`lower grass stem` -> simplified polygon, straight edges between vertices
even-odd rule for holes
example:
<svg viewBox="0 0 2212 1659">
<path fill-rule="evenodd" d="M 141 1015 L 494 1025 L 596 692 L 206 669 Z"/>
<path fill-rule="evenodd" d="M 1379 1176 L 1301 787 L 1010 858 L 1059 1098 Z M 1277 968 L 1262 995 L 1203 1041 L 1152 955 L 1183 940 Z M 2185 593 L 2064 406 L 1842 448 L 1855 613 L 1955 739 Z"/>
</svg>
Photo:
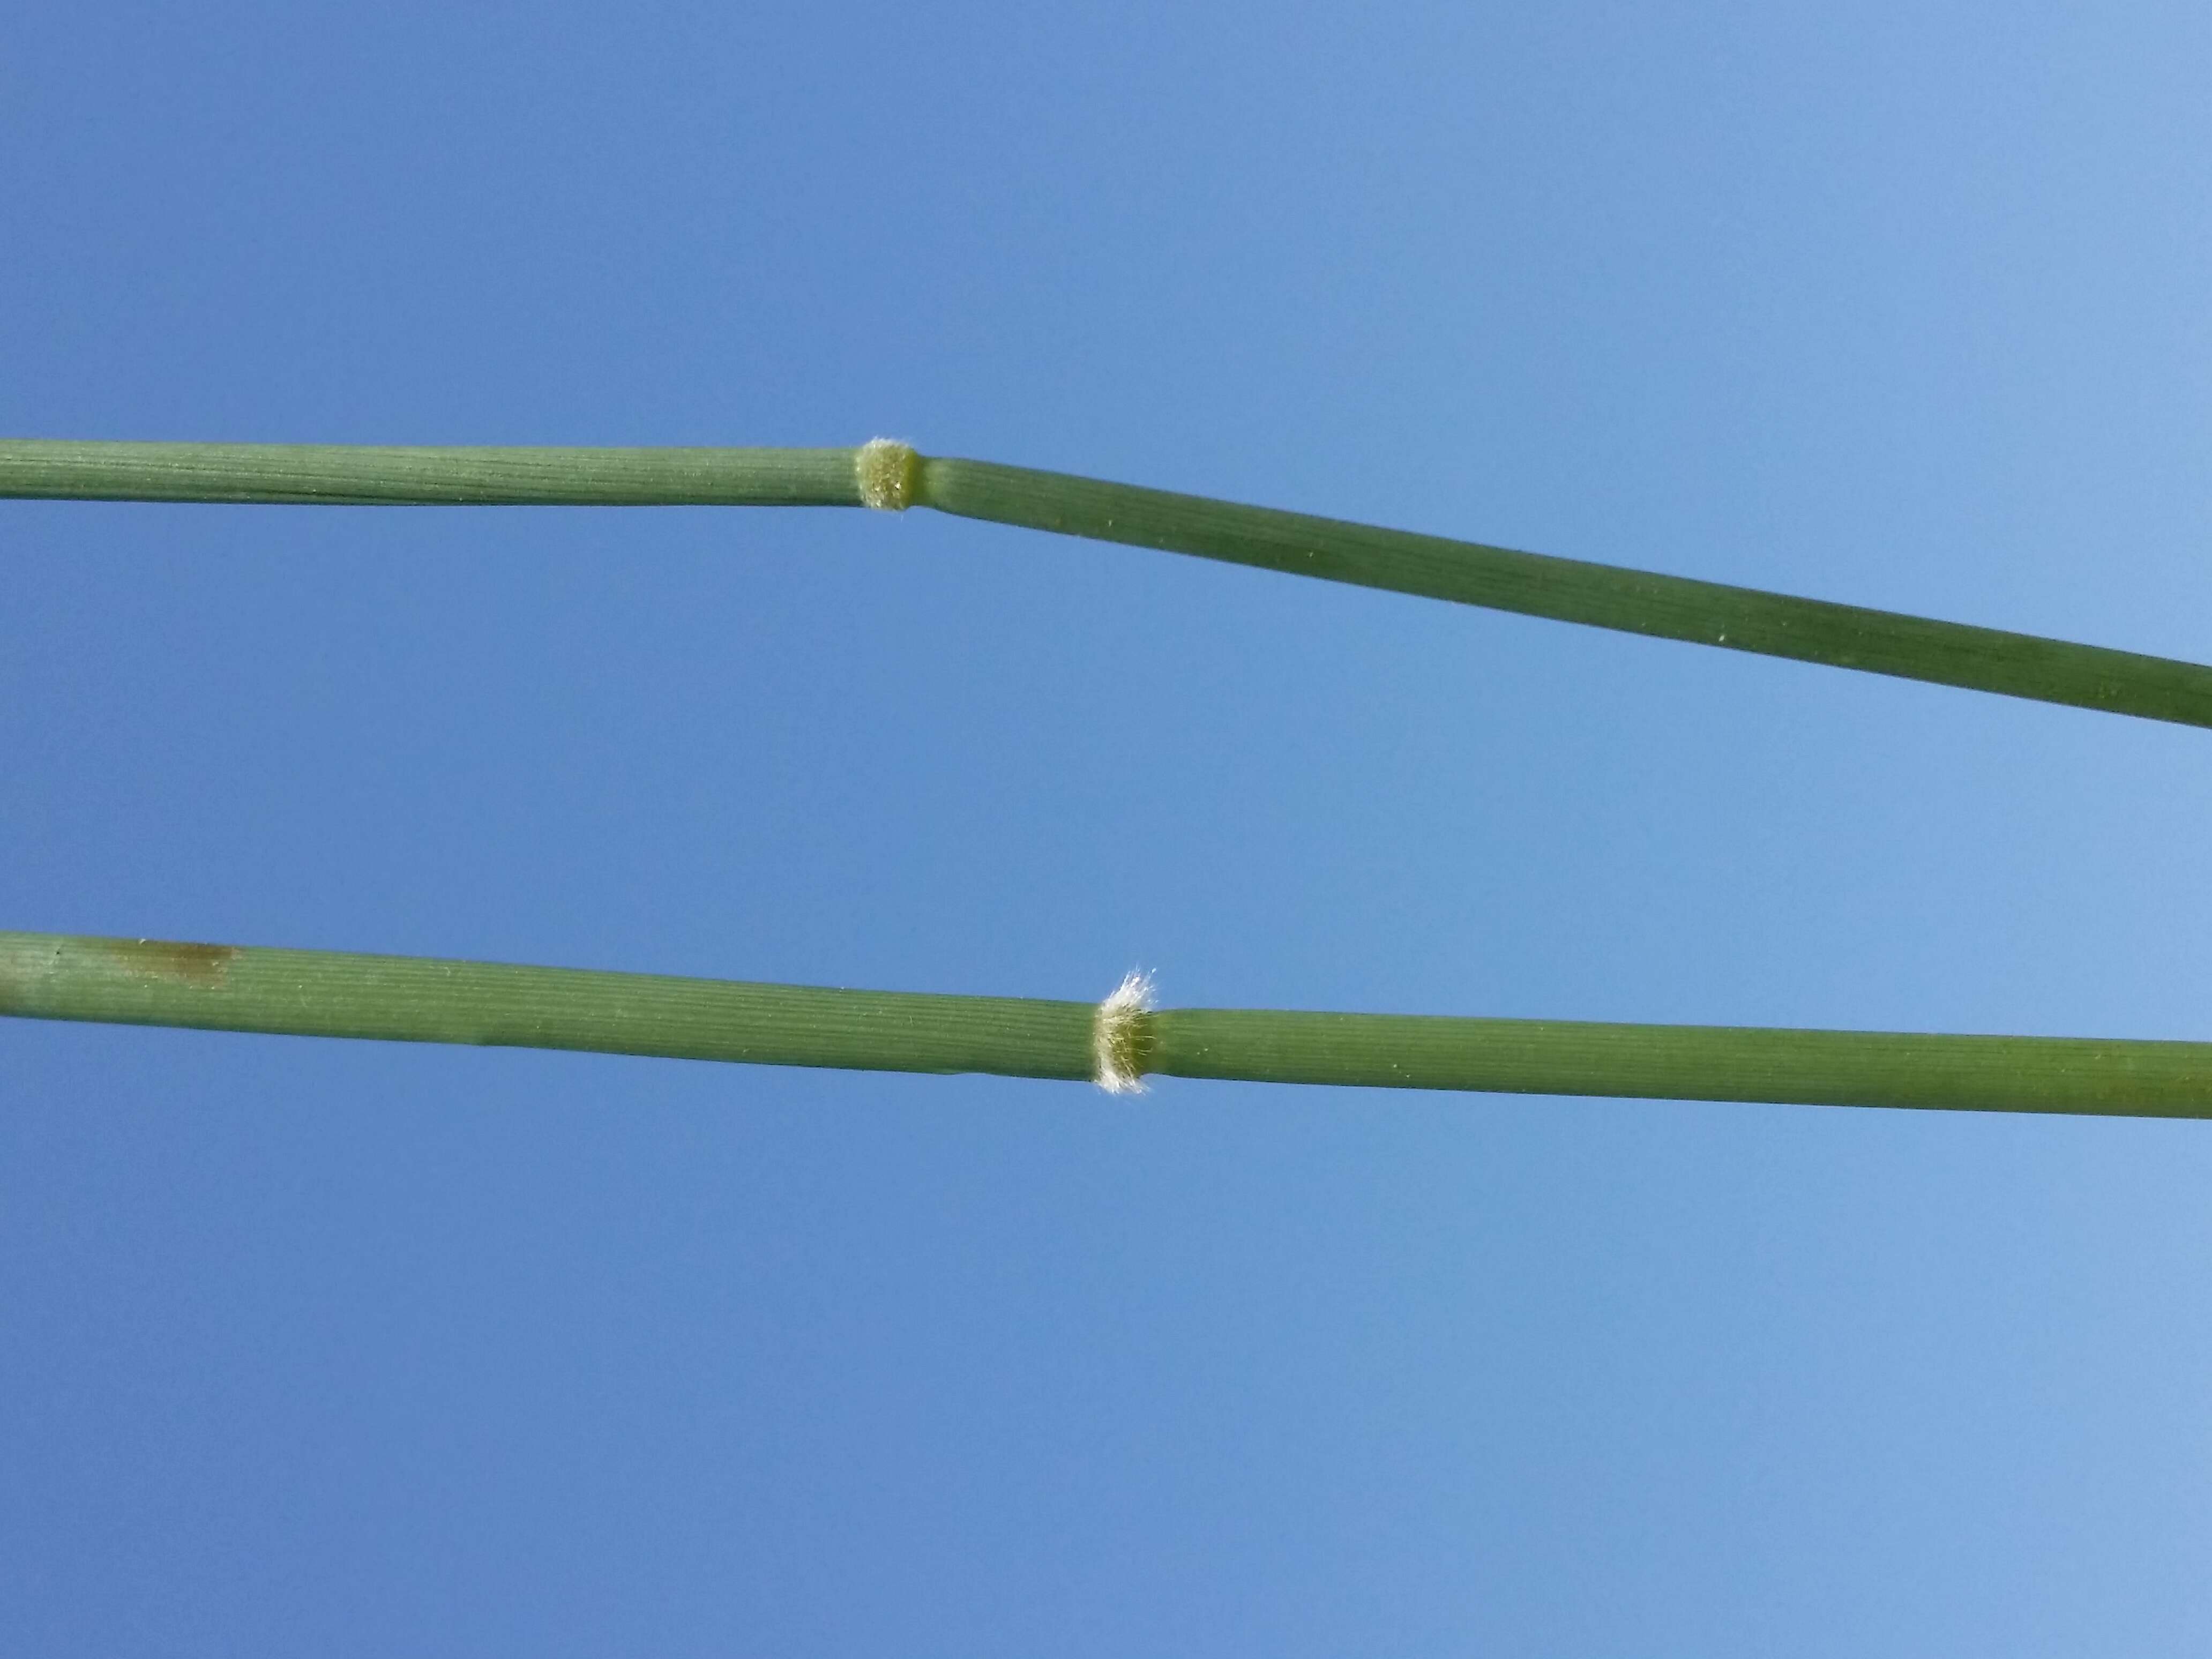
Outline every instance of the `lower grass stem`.
<svg viewBox="0 0 2212 1659">
<path fill-rule="evenodd" d="M 1155 1075 L 1308 1085 L 2161 1117 L 2212 1117 L 2212 1043 L 1638 1024 L 1249 1010 L 1121 1008 L 1113 1054 L 1101 1054 L 1099 1008 L 1087 1002 L 854 990 L 323 951 L 0 932 L 0 1015 L 249 1032 L 575 1050 L 763 1064 L 1107 1081 L 1115 1066 Z"/>
</svg>

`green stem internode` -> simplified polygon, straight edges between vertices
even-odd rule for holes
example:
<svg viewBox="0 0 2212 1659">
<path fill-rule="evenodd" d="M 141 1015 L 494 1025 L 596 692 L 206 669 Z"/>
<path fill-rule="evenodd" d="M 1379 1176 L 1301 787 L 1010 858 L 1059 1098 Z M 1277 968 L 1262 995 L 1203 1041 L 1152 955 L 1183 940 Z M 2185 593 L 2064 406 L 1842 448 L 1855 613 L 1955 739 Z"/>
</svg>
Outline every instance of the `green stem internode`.
<svg viewBox="0 0 2212 1659">
<path fill-rule="evenodd" d="M 2081 644 L 1269 509 L 976 461 L 923 459 L 917 501 L 944 512 L 1605 629 L 2185 725 L 2212 728 L 2212 667 Z"/>
<path fill-rule="evenodd" d="M 213 503 L 423 506 L 863 506 L 853 448 L 429 447 L 0 440 L 0 497 Z"/>
</svg>

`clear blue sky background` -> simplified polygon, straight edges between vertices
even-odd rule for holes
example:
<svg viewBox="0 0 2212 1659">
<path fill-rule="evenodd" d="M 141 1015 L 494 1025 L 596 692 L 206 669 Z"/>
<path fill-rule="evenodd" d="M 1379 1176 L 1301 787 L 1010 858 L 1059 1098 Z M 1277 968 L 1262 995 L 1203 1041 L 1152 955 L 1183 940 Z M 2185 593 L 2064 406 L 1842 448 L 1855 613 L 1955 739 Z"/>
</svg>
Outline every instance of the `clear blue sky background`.
<svg viewBox="0 0 2212 1659">
<path fill-rule="evenodd" d="M 1133 1103 L 1076 1087 L 9 1023 L 0 1049 L 0 1650 L 42 1655 L 2203 1654 L 2212 1639 L 2212 1126 L 1161 1084 Z M 27 435 L 342 441 L 848 444 L 867 436 L 2187 657 L 2212 659 L 2212 15 L 2199 5 L 781 7 L 124 6 L 26 7 L 0 39 L 0 431 Z M 915 514 L 251 509 L 0 503 L 0 925 L 908 988 L 1095 998 L 1143 963 L 1171 1003 L 2212 1038 L 2208 734 L 1585 631 Z"/>
</svg>

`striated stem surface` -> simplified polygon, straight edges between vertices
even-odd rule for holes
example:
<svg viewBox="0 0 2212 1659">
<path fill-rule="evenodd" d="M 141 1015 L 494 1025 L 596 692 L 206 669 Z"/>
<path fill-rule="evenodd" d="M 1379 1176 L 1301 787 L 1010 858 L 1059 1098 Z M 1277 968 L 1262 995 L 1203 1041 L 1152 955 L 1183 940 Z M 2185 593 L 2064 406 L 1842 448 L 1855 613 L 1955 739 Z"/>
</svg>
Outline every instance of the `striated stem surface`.
<svg viewBox="0 0 2212 1659">
<path fill-rule="evenodd" d="M 0 1015 L 268 1033 L 550 1048 L 766 1064 L 1101 1081 L 1097 1006 L 1085 1002 L 837 989 L 386 956 L 0 933 Z M 1115 1066 L 1158 1075 L 1293 1084 L 2138 1116 L 2212 1117 L 2212 1043 L 1632 1024 L 1251 1010 L 1137 1010 L 1131 1006 Z"/>
</svg>

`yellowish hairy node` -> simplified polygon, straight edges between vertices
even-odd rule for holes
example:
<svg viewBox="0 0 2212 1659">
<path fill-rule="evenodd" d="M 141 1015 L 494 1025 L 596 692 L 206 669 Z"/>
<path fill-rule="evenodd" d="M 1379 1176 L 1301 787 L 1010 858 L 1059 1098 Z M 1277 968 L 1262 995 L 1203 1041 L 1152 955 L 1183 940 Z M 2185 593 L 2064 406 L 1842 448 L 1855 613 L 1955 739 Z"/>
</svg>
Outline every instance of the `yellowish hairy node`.
<svg viewBox="0 0 2212 1659">
<path fill-rule="evenodd" d="M 1097 1009 L 1094 1017 L 1094 1080 L 1100 1088 L 1111 1094 L 1133 1094 L 1146 1092 L 1145 1077 L 1152 1049 L 1149 1015 L 1154 1006 L 1152 981 L 1149 975 L 1140 970 L 1130 972 Z"/>
<path fill-rule="evenodd" d="M 909 446 L 896 441 L 879 438 L 868 441 L 855 453 L 855 471 L 859 491 L 864 504 L 870 508 L 900 512 L 912 505 L 919 469 L 917 454 Z"/>
</svg>

